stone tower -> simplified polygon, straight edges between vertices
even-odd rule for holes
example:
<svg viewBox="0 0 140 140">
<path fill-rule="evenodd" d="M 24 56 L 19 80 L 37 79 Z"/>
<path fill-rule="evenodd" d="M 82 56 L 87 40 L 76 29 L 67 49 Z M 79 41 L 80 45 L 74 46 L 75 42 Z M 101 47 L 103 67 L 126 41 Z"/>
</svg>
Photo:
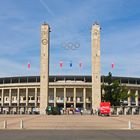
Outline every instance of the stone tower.
<svg viewBox="0 0 140 140">
<path fill-rule="evenodd" d="M 48 24 L 45 23 L 41 25 L 41 59 L 40 74 L 40 114 L 46 114 L 45 110 L 48 105 L 48 99 L 49 83 L 49 51 L 50 43 L 49 45 L 50 41 L 50 28 Z"/>
<path fill-rule="evenodd" d="M 91 43 L 92 51 L 92 66 L 91 64 L 92 68 L 92 108 L 94 111 L 97 110 L 100 104 L 101 100 L 101 85 L 100 70 L 100 25 L 98 23 L 94 23 L 92 26 L 91 39 L 92 45 Z"/>
</svg>

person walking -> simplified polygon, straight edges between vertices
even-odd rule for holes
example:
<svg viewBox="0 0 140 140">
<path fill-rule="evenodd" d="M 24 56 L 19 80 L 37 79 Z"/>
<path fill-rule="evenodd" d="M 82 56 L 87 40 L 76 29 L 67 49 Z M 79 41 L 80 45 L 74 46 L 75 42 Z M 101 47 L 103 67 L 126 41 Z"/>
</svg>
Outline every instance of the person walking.
<svg viewBox="0 0 140 140">
<path fill-rule="evenodd" d="M 91 109 L 91 115 L 93 115 L 93 109 Z"/>
</svg>

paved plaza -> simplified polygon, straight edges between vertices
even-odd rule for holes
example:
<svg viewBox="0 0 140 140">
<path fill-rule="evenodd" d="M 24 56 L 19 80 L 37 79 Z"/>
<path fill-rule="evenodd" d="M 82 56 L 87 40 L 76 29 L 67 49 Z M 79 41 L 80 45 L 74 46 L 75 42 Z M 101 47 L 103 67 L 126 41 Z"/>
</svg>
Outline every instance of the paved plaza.
<svg viewBox="0 0 140 140">
<path fill-rule="evenodd" d="M 127 130 L 129 125 L 128 124 L 129 121 L 131 121 L 132 125 L 132 129 L 136 130 L 139 129 L 140 129 L 140 116 L 138 115 L 130 115 L 124 116 L 126 115 L 119 116 L 115 116 L 105 117 L 89 115 L 59 115 L 55 116 L 51 115 L 0 115 L 0 129 L 4 129 L 4 121 L 8 122 L 7 123 L 7 128 L 5 129 L 20 129 L 21 125 L 20 123 L 22 119 L 23 121 L 23 129 L 37 129 L 56 130 L 106 130 L 110 129 Z"/>
</svg>

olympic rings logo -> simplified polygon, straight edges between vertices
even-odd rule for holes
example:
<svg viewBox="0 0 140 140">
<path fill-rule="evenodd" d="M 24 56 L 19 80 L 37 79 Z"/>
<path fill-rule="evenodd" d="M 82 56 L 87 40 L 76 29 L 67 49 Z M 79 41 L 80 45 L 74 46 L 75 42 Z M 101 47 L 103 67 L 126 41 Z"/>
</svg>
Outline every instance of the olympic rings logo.
<svg viewBox="0 0 140 140">
<path fill-rule="evenodd" d="M 72 43 L 74 42 L 68 42 L 63 44 L 63 48 L 65 48 L 67 50 L 75 50 L 79 48 L 80 46 L 80 44 L 76 42 Z"/>
</svg>

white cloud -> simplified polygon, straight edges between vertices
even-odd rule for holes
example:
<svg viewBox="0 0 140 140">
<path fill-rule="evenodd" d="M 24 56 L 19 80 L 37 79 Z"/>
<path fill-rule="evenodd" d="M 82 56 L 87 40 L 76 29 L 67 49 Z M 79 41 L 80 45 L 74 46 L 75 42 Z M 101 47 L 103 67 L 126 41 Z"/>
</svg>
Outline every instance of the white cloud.
<svg viewBox="0 0 140 140">
<path fill-rule="evenodd" d="M 47 1 L 39 0 L 42 5 L 47 11 L 47 12 L 53 16 L 54 16 L 54 14 L 50 8 L 48 6 L 46 2 Z"/>
</svg>

